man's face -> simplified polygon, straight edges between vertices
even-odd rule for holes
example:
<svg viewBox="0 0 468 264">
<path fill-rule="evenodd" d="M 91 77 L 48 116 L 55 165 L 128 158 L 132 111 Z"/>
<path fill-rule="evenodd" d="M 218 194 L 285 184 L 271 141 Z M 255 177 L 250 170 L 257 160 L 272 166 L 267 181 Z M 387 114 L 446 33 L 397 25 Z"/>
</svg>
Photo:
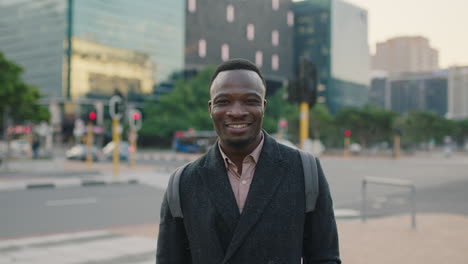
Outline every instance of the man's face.
<svg viewBox="0 0 468 264">
<path fill-rule="evenodd" d="M 265 97 L 265 88 L 261 79 L 256 72 L 247 70 L 232 70 L 220 72 L 213 82 L 210 91 L 209 111 L 212 118 L 215 129 L 220 139 L 222 145 L 234 148 L 245 148 L 255 144 L 260 134 L 266 102 Z"/>
</svg>

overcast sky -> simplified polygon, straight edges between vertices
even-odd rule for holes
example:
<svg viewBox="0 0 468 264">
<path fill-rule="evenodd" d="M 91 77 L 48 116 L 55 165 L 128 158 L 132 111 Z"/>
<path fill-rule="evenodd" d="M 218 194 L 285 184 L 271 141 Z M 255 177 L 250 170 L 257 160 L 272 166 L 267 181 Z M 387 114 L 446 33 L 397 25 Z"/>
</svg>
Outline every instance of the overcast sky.
<svg viewBox="0 0 468 264">
<path fill-rule="evenodd" d="M 375 44 L 392 37 L 404 35 L 419 35 L 427 37 L 429 39 L 431 46 L 439 50 L 439 61 L 441 67 L 446 67 L 452 65 L 468 66 L 468 0 L 345 0 L 368 10 L 369 18 L 369 42 L 372 54 L 375 49 Z"/>
</svg>

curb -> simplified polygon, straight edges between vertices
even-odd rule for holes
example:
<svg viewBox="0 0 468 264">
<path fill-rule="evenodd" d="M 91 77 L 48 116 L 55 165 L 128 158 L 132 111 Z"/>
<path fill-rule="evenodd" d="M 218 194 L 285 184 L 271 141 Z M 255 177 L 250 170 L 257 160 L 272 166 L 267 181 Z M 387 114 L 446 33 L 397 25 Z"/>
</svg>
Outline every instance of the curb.
<svg viewBox="0 0 468 264">
<path fill-rule="evenodd" d="M 50 189 L 72 187 L 86 187 L 112 185 L 133 184 L 137 184 L 140 182 L 136 179 L 118 180 L 89 180 L 69 179 L 71 180 L 63 181 L 59 180 L 50 182 L 23 183 L 0 184 L 0 192 L 4 191 L 13 190 L 22 190 L 45 189 Z"/>
</svg>

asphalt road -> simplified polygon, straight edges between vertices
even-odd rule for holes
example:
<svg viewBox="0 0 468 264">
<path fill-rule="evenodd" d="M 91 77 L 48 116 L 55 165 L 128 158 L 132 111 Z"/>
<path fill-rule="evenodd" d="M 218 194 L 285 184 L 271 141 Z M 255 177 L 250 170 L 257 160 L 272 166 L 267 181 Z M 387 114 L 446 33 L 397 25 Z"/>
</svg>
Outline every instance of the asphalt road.
<svg viewBox="0 0 468 264">
<path fill-rule="evenodd" d="M 160 185 L 151 186 L 137 184 L 135 185 L 119 185 L 19 191 L 8 191 L 0 192 L 0 238 L 24 236 L 40 234 L 104 228 L 111 226 L 140 224 L 157 222 L 159 218 L 159 207 L 164 193 Z M 330 185 L 336 209 L 353 209 L 359 212 L 361 201 L 361 185 L 363 177 L 369 176 L 386 178 L 410 180 L 416 185 L 417 212 L 450 213 L 468 215 L 468 158 L 461 157 L 449 159 L 440 158 L 409 158 L 397 160 L 385 159 L 360 159 L 322 158 L 322 165 Z M 394 214 L 405 214 L 410 212 L 408 190 L 389 186 L 371 185 L 368 189 L 368 212 L 373 217 Z M 146 183 L 150 184 L 150 178 Z"/>
<path fill-rule="evenodd" d="M 103 228 L 111 226 L 128 225 L 147 223 L 153 223 L 159 220 L 160 203 L 163 195 L 163 191 L 152 187 L 136 184 L 125 184 L 123 185 L 99 186 L 55 189 L 36 189 L 24 191 L 8 191 L 0 192 L 0 206 L 1 210 L 0 225 L 0 238 L 27 236 L 35 234 L 42 234 Z"/>
</svg>

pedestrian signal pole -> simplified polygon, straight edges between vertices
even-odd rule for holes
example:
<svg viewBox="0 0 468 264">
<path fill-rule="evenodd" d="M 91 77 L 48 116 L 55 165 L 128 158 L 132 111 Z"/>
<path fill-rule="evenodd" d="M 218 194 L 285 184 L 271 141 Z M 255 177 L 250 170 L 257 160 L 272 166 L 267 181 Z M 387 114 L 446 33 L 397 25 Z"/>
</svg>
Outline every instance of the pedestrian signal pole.
<svg viewBox="0 0 468 264">
<path fill-rule="evenodd" d="M 393 154 L 394 159 L 398 159 L 400 155 L 400 149 L 401 137 L 401 133 L 402 133 L 400 128 L 396 128 L 395 131 L 394 139 Z"/>
<path fill-rule="evenodd" d="M 316 66 L 306 58 L 303 57 L 298 68 L 296 80 L 291 82 L 290 89 L 290 100 L 299 103 L 300 111 L 299 137 L 301 149 L 304 149 L 306 140 L 309 138 L 309 109 L 315 105 L 317 97 L 317 87 L 318 79 Z"/>
<path fill-rule="evenodd" d="M 350 153 L 349 148 L 350 144 L 351 130 L 345 130 L 344 135 L 344 154 L 343 154 L 345 158 L 349 157 Z"/>
<path fill-rule="evenodd" d="M 130 164 L 129 162 L 130 167 L 134 167 L 135 165 L 136 154 L 137 146 L 137 140 L 138 136 L 137 131 L 141 128 L 142 124 L 142 115 L 140 111 L 136 109 L 131 109 L 128 113 L 129 122 L 131 130 L 130 133 L 129 137 L 130 145 Z"/>
<path fill-rule="evenodd" d="M 94 123 L 96 120 L 97 115 L 95 111 L 90 111 L 92 112 L 89 112 L 87 117 L 88 121 L 87 130 L 87 135 L 86 139 L 87 147 L 87 152 L 86 163 L 88 168 L 90 168 L 93 162 L 93 158 L 92 147 L 94 142 L 94 137 L 93 133 Z"/>
<path fill-rule="evenodd" d="M 123 104 L 122 97 L 118 96 L 119 95 L 115 95 L 110 98 L 109 104 L 109 111 L 112 118 L 112 130 L 114 150 L 113 151 L 113 171 L 114 179 L 118 177 L 119 171 L 119 163 L 120 159 L 119 155 L 120 135 L 120 126 L 119 121 L 122 116 L 123 110 Z"/>
</svg>

